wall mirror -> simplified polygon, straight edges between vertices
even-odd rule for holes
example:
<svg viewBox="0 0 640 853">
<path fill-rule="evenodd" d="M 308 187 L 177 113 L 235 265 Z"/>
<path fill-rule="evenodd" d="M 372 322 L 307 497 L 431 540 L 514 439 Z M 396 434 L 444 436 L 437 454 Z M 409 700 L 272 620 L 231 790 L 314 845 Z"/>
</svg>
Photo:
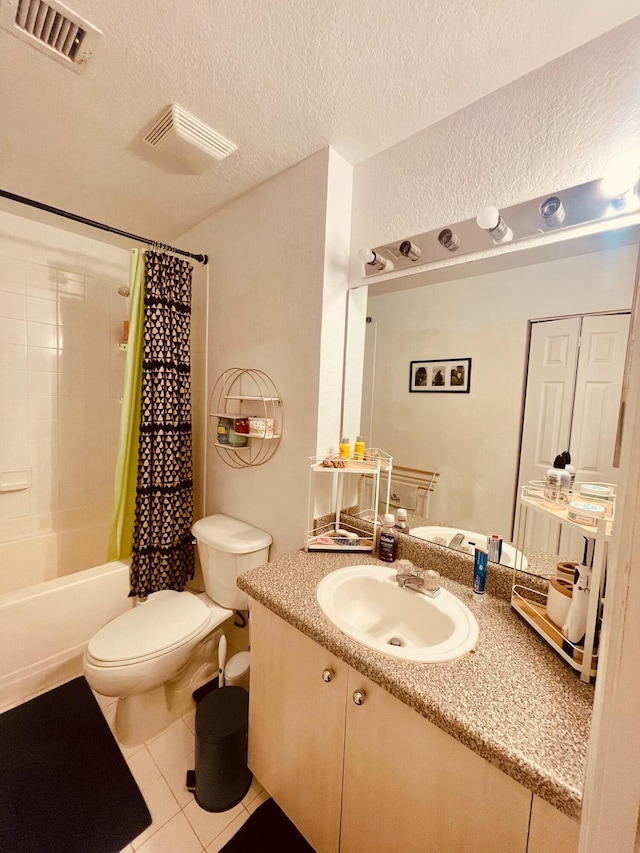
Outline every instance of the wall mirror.
<svg viewBox="0 0 640 853">
<path fill-rule="evenodd" d="M 623 227 L 575 236 L 568 230 L 566 238 L 447 267 L 379 281 L 366 281 L 366 325 L 362 316 L 348 334 L 364 336 L 360 429 L 368 446 L 381 448 L 393 456 L 394 466 L 417 472 L 435 472 L 439 475 L 430 494 L 410 479 L 391 491 L 398 499 L 390 509 L 407 506 L 411 528 L 443 526 L 439 544 L 447 544 L 456 533 L 498 534 L 509 544 L 516 538 L 518 494 L 523 483 L 543 477 L 556 455 L 569 450 L 578 481 L 617 482 L 613 459 L 632 301 L 637 272 L 639 226 L 633 221 Z M 559 526 L 536 531 L 524 550 L 530 572 L 547 574 L 559 559 L 581 559 L 581 541 L 561 542 Z M 410 371 L 413 362 L 457 368 L 458 363 L 472 367 L 464 393 L 422 393 Z M 353 512 L 365 509 L 368 496 L 359 494 Z M 351 293 L 364 306 L 361 286 Z"/>
</svg>

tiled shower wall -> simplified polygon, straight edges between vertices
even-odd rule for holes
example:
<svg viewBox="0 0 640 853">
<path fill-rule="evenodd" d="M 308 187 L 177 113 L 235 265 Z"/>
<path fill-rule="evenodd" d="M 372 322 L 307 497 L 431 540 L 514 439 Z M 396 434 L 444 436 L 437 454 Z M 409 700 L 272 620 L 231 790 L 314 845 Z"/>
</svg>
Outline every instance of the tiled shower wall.
<svg viewBox="0 0 640 853">
<path fill-rule="evenodd" d="M 0 491 L 0 593 L 104 563 L 111 517 L 125 359 L 126 353 L 119 348 L 128 311 L 128 299 L 118 294 L 118 287 L 127 282 L 103 279 L 6 256 L 0 255 L 0 490 L 7 479 L 19 480 L 23 471 L 30 480 L 30 487 L 19 491 Z"/>
</svg>

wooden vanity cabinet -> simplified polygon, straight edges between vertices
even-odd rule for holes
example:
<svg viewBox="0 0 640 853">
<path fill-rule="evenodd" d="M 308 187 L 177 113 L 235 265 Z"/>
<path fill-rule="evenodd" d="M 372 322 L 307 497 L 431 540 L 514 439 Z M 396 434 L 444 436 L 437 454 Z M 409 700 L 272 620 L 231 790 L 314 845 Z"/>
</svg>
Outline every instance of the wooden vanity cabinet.
<svg viewBox="0 0 640 853">
<path fill-rule="evenodd" d="M 253 773 L 318 853 L 339 850 L 343 761 L 348 665 L 337 658 L 261 605 L 252 601 L 250 622 L 251 638 L 251 670 L 248 763 Z"/>
<path fill-rule="evenodd" d="M 395 850 L 414 853 L 527 853 L 532 793 L 264 607 L 254 602 L 251 611 L 251 681 L 249 723 L 249 767 L 318 853 L 388 853 Z M 558 817 L 573 823 L 549 806 Z"/>
</svg>

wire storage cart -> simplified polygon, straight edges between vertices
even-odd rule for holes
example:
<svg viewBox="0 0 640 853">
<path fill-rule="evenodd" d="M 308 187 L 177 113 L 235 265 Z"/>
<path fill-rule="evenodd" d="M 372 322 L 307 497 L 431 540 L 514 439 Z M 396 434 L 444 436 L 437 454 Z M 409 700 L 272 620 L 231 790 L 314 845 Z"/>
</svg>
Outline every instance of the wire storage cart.
<svg viewBox="0 0 640 853">
<path fill-rule="evenodd" d="M 356 459 L 352 456 L 348 459 L 343 459 L 338 456 L 323 457 L 319 456 L 310 457 L 309 489 L 307 533 L 305 539 L 305 551 L 313 551 L 373 552 L 376 546 L 377 533 L 380 525 L 377 509 L 380 498 L 381 478 L 385 477 L 386 493 L 385 501 L 388 512 L 392 466 L 392 456 L 377 448 L 369 448 L 364 451 L 362 459 Z M 369 475 L 373 477 L 373 509 L 365 511 L 373 525 L 373 532 L 369 534 L 340 521 L 346 477 Z M 331 514 L 335 520 L 319 526 L 315 526 L 316 510 L 316 499 L 318 491 L 331 488 Z"/>
<path fill-rule="evenodd" d="M 588 682 L 597 675 L 598 644 L 604 599 L 608 546 L 611 536 L 615 503 L 615 490 L 610 500 L 596 502 L 602 505 L 604 512 L 600 518 L 592 519 L 592 523 L 582 523 L 569 516 L 569 508 L 572 501 L 581 499 L 578 491 L 580 484 L 576 483 L 567 503 L 555 505 L 545 500 L 542 483 L 534 482 L 523 486 L 519 501 L 519 514 L 516 547 L 523 554 L 532 514 L 542 515 L 559 523 L 561 527 L 575 530 L 588 540 L 586 552 L 590 555 L 591 571 L 585 633 L 583 638 L 577 642 L 569 642 L 563 631 L 563 626 L 555 623 L 549 616 L 548 609 L 549 589 L 545 594 L 526 584 L 516 565 L 513 574 L 511 605 L 528 624 L 571 666 L 579 673 L 582 681 Z"/>
</svg>

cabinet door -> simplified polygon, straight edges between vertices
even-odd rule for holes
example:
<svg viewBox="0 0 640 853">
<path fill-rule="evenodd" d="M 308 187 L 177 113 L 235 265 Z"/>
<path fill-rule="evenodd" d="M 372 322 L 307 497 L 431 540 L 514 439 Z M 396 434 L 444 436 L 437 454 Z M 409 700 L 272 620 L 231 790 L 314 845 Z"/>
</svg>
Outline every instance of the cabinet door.
<svg viewBox="0 0 640 853">
<path fill-rule="evenodd" d="M 344 772 L 341 853 L 388 853 L 395 850 L 411 853 L 525 853 L 531 801 L 530 792 L 372 682 L 350 670 Z M 355 705 L 351 695 L 359 689 L 365 693 L 363 705 Z"/>
<path fill-rule="evenodd" d="M 346 694 L 348 666 L 287 623 L 254 601 L 251 608 L 251 676 L 248 760 L 250 769 L 318 853 L 337 853 L 339 837 Z M 324 670 L 331 670 L 331 681 L 322 680 Z"/>
<path fill-rule="evenodd" d="M 577 853 L 578 849 L 580 824 L 578 820 L 571 819 L 534 794 L 532 804 L 530 832 L 527 853 Z"/>
</svg>

